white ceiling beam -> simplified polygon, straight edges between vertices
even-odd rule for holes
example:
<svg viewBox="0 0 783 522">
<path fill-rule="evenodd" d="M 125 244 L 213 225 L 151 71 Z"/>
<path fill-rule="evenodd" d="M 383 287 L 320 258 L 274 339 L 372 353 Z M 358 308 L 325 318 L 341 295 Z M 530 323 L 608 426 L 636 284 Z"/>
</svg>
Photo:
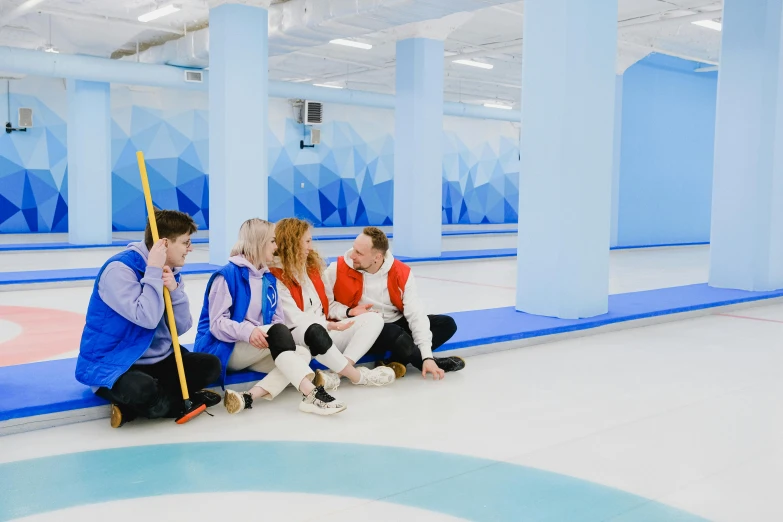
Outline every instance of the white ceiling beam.
<svg viewBox="0 0 783 522">
<path fill-rule="evenodd" d="M 619 24 L 620 29 L 634 29 L 646 26 L 655 25 L 677 25 L 707 20 L 711 20 L 722 17 L 723 11 L 721 8 L 720 10 L 702 12 L 698 14 L 675 17 L 664 17 L 652 20 L 646 19 L 637 19 L 624 21 Z"/>
<path fill-rule="evenodd" d="M 703 58 L 685 54 L 653 46 L 624 40 L 620 40 L 618 43 L 622 45 L 630 46 L 639 48 L 643 48 L 651 52 L 662 54 L 700 63 L 718 66 L 719 62 Z"/>
<path fill-rule="evenodd" d="M 36 11 L 49 15 L 69 19 L 108 23 L 118 25 L 122 25 L 135 28 L 141 30 L 151 30 L 171 33 L 181 36 L 185 35 L 184 29 L 176 29 L 166 26 L 151 24 L 128 19 L 93 14 L 85 13 L 79 13 L 49 8 L 40 8 Z"/>
</svg>

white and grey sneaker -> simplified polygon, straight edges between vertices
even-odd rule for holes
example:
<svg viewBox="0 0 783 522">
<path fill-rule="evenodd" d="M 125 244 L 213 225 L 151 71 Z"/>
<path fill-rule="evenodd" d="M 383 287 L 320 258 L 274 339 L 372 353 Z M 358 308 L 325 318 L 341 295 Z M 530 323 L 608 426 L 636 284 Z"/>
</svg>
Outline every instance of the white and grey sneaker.
<svg viewBox="0 0 783 522">
<path fill-rule="evenodd" d="M 248 392 L 241 393 L 231 390 L 226 390 L 223 401 L 225 407 L 229 414 L 235 414 L 246 409 L 251 409 L 253 400 L 251 394 Z"/>
<path fill-rule="evenodd" d="M 341 376 L 332 370 L 324 371 L 320 370 L 316 370 L 313 383 L 316 387 L 321 386 L 327 391 L 331 391 L 336 389 L 340 386 Z"/>
<path fill-rule="evenodd" d="M 326 392 L 322 386 L 318 386 L 308 395 L 303 397 L 299 405 L 300 411 L 307 413 L 313 413 L 319 415 L 332 415 L 341 412 L 346 409 L 345 403 L 337 400 Z"/>
<path fill-rule="evenodd" d="M 361 365 L 358 369 L 361 375 L 360 380 L 356 385 L 369 386 L 383 386 L 391 384 L 395 381 L 395 373 L 392 368 L 381 366 L 371 369 Z"/>
</svg>

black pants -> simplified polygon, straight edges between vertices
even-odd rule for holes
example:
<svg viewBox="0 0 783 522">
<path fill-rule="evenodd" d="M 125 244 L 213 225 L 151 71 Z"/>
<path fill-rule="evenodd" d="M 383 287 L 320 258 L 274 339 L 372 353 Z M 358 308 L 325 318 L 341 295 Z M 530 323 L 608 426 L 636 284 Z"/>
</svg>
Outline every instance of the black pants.
<svg viewBox="0 0 783 522">
<path fill-rule="evenodd" d="M 367 353 L 381 357 L 388 362 L 398 362 L 404 364 L 410 364 L 421 371 L 423 362 L 420 350 L 413 341 L 411 331 L 407 321 L 404 317 L 395 322 L 385 324 L 378 338 Z M 450 316 L 442 315 L 429 315 L 430 327 L 432 334 L 432 351 L 436 350 L 451 338 L 457 330 L 456 322 Z M 387 352 L 391 352 L 387 359 Z"/>
<path fill-rule="evenodd" d="M 97 390 L 96 395 L 123 407 L 123 412 L 135 416 L 151 418 L 177 418 L 183 413 L 183 401 L 175 357 L 173 353 L 165 359 L 152 365 L 134 365 L 114 383 L 111 389 L 102 387 Z M 214 355 L 203 353 L 191 353 L 183 350 L 182 354 L 184 370 L 189 393 L 200 390 L 219 379 L 221 372 L 220 360 Z"/>
</svg>

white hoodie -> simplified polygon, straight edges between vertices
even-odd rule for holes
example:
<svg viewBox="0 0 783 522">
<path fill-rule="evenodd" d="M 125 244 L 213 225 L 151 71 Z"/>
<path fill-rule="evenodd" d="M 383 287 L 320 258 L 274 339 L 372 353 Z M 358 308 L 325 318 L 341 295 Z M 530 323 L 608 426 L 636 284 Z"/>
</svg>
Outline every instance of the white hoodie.
<svg viewBox="0 0 783 522">
<path fill-rule="evenodd" d="M 359 305 L 371 304 L 374 311 L 381 314 L 385 323 L 391 323 L 399 320 L 404 316 L 407 321 L 412 332 L 413 341 L 421 351 L 422 359 L 432 357 L 432 336 L 429 319 L 418 296 L 415 280 L 412 272 L 409 276 L 402 294 L 404 313 L 400 312 L 391 302 L 388 289 L 388 274 L 394 260 L 392 253 L 387 251 L 382 266 L 374 275 L 361 270 L 363 278 L 363 290 Z M 346 318 L 347 306 L 334 300 L 334 287 L 336 280 L 337 263 L 333 262 L 328 267 L 324 275 L 324 282 L 328 299 L 330 303 L 329 316 L 337 319 Z M 344 259 L 349 267 L 353 268 L 353 263 L 350 257 L 351 249 L 345 254 Z"/>
</svg>

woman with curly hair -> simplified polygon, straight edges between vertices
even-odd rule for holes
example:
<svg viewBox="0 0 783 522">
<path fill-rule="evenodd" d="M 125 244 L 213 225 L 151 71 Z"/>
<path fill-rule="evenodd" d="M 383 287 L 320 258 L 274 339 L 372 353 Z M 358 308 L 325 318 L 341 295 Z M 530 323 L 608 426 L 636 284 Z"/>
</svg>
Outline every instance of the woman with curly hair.
<svg viewBox="0 0 783 522">
<path fill-rule="evenodd" d="M 227 370 L 236 371 L 247 369 L 267 373 L 266 377 L 244 393 L 226 390 L 223 402 L 230 415 L 251 408 L 254 401 L 259 399 L 272 400 L 291 383 L 304 395 L 299 407 L 302 412 L 329 415 L 345 410 L 345 406 L 312 382 L 316 376 L 309 366 L 311 355 L 307 349 L 296 345 L 289 329 L 285 324 L 285 316 L 278 304 L 278 293 L 276 279 L 268 270 L 276 249 L 274 224 L 260 219 L 250 219 L 241 225 L 238 239 L 231 252 L 229 262 L 212 276 L 207 285 L 195 345 L 195 351 L 213 354 L 220 360 L 222 367 L 222 385 Z"/>
<path fill-rule="evenodd" d="M 305 221 L 294 218 L 284 218 L 276 224 L 277 262 L 272 272 L 282 284 L 280 288 L 280 302 L 284 311 L 287 325 L 293 329 L 292 334 L 296 344 L 307 346 L 316 359 L 331 370 L 316 375 L 316 383 L 321 384 L 328 390 L 338 388 L 341 376 L 348 377 L 353 384 L 369 386 L 383 386 L 391 383 L 396 379 L 392 369 L 381 366 L 372 370 L 366 367 L 354 367 L 355 363 L 368 352 L 382 330 L 384 323 L 380 315 L 373 313 L 363 314 L 350 320 L 332 321 L 328 320 L 329 305 L 321 275 L 326 265 L 317 252 L 312 249 L 312 226 Z"/>
</svg>

